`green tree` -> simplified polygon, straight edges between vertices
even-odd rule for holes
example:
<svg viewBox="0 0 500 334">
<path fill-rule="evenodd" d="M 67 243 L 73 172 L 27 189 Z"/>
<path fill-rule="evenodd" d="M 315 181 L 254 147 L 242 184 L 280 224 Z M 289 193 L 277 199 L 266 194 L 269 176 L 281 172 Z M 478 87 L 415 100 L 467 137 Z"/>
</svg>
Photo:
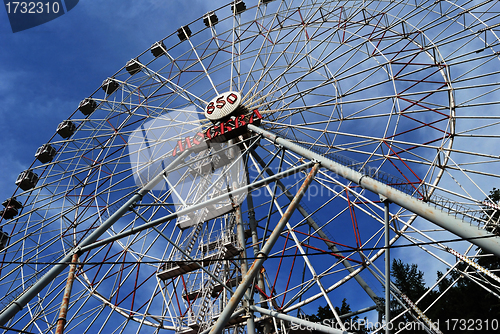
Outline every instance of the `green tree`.
<svg viewBox="0 0 500 334">
<path fill-rule="evenodd" d="M 319 306 L 316 314 L 312 314 L 308 316 L 309 321 L 314 322 L 321 322 L 327 319 L 331 319 L 334 318 L 333 312 L 332 311 L 328 305 L 324 306 Z"/>
<path fill-rule="evenodd" d="M 458 271 L 453 271 L 439 283 L 436 291 L 430 291 L 424 299 L 419 302 L 418 307 L 422 310 L 427 309 L 431 302 L 435 303 L 425 314 L 434 322 L 439 322 L 441 331 L 445 333 L 460 333 L 468 331 L 457 328 L 451 331 L 452 319 L 464 319 L 468 321 L 489 321 L 489 323 L 500 316 L 500 302 L 498 298 L 487 292 L 481 287 L 464 276 L 460 271 L 465 271 L 467 265 L 463 263 L 457 266 Z M 399 260 L 394 260 L 391 273 L 395 285 L 415 303 L 428 289 L 425 285 L 423 272 L 419 270 L 416 264 L 406 264 Z M 397 302 L 392 301 L 391 308 L 391 316 L 394 317 L 404 310 Z M 404 314 L 394 325 L 397 329 L 399 322 L 415 321 L 409 314 Z M 490 327 L 489 331 L 482 327 L 481 333 L 498 333 Z M 443 272 L 437 272 L 438 279 L 442 278 Z M 416 333 L 416 331 L 403 331 L 400 333 Z M 477 327 L 471 328 L 477 333 Z M 447 320 L 450 327 L 447 331 Z M 441 297 L 435 302 L 440 295 Z"/>
<path fill-rule="evenodd" d="M 399 259 L 394 259 L 391 268 L 391 274 L 393 278 L 393 282 L 400 291 L 408 297 L 411 301 L 416 302 L 428 289 L 425 284 L 424 273 L 418 269 L 418 264 L 409 264 L 405 263 Z M 393 319 L 406 309 L 397 302 L 394 298 L 391 302 L 391 319 Z M 407 312 L 394 321 L 394 328 L 399 328 L 399 324 L 414 321 L 416 320 Z M 421 309 L 425 309 L 431 302 L 436 293 L 432 291 L 425 299 L 419 302 L 418 307 Z M 400 333 L 420 333 L 417 331 L 407 331 L 405 330 Z"/>
<path fill-rule="evenodd" d="M 447 277 L 443 278 L 438 287 L 438 293 L 447 292 L 432 308 L 432 316 L 436 319 L 443 323 L 450 319 L 465 319 L 490 321 L 494 319 L 498 319 L 500 315 L 500 300 L 480 286 L 466 277 L 460 272 L 468 272 L 470 276 L 489 281 L 496 284 L 491 278 L 483 274 L 470 269 L 466 263 L 460 263 L 457 267 L 458 271 L 451 272 Z M 500 231 L 498 226 L 500 217 L 500 210 L 496 210 L 490 206 L 484 205 L 482 219 L 488 222 L 485 229 L 492 233 L 499 235 Z M 479 265 L 493 272 L 500 270 L 500 259 L 493 255 L 480 250 L 477 262 Z M 485 201 L 497 204 L 500 200 L 500 189 L 493 188 Z M 481 333 L 492 333 L 498 331 L 482 329 Z M 443 273 L 438 271 L 438 280 L 442 277 Z M 458 333 L 463 331 L 456 330 L 454 332 Z"/>
<path fill-rule="evenodd" d="M 408 264 L 404 263 L 399 259 L 394 259 L 392 264 L 391 271 L 393 278 L 394 283 L 398 288 L 400 290 L 412 300 L 419 298 L 427 289 L 425 285 L 424 274 L 423 272 L 419 270 L 417 264 Z"/>
<path fill-rule="evenodd" d="M 328 326 L 332 326 L 332 324 L 336 323 L 334 315 L 331 309 L 328 305 L 323 306 L 319 306 L 316 314 L 308 315 L 307 318 L 310 322 L 322 323 Z M 335 306 L 335 310 L 339 316 L 347 314 L 352 312 L 350 305 L 347 302 L 346 298 L 343 298 L 341 307 Z M 359 316 L 353 317 L 348 317 L 341 319 L 343 323 L 352 324 L 359 324 Z M 356 331 L 354 332 L 361 334 L 368 333 L 368 329 L 356 327 Z"/>
</svg>

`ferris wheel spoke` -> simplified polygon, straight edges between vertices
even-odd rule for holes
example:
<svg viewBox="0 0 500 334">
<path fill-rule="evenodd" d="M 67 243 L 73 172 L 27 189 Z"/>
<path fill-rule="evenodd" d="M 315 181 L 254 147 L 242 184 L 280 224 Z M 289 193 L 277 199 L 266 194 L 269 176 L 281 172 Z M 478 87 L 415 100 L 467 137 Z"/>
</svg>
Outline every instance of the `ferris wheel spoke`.
<svg viewBox="0 0 500 334">
<path fill-rule="evenodd" d="M 256 53 L 257 54 L 250 67 L 242 85 L 241 85 L 240 89 L 244 89 L 250 81 L 251 77 L 254 84 L 246 93 L 246 96 L 243 97 L 244 99 L 252 94 L 257 87 L 259 82 L 261 82 L 266 75 L 263 73 L 268 66 L 268 63 L 275 48 L 278 44 L 279 37 L 281 32 L 277 31 L 276 36 L 272 36 L 273 29 L 276 25 L 278 21 L 278 16 L 283 3 L 280 3 L 277 9 L 275 16 L 268 22 L 266 28 L 264 19 L 265 13 L 260 12 L 260 21 L 257 13 L 254 24 L 258 24 L 260 28 L 265 30 L 265 34 L 263 36 L 262 43 Z M 259 62 L 262 68 L 260 75 L 255 80 L 253 77 L 255 72 L 258 72 L 255 65 Z M 265 59 L 263 62 L 261 55 L 265 54 Z M 267 5 L 264 4 L 265 11 L 267 11 Z M 261 5 L 263 3 L 259 3 L 259 10 Z M 271 44 L 270 50 L 268 44 Z M 272 80 L 271 76 L 268 78 Z"/>
<path fill-rule="evenodd" d="M 275 67 L 275 65 L 280 59 L 280 57 L 285 57 L 286 54 L 285 51 L 288 51 L 289 46 L 287 46 L 282 52 L 278 54 L 278 56 L 270 66 L 268 62 L 272 58 L 269 56 L 266 62 L 263 67 L 263 71 L 260 76 L 262 78 L 269 74 L 271 70 Z M 301 54 L 301 51 L 305 49 L 307 45 L 303 45 L 300 50 L 292 50 L 291 52 L 292 56 L 297 57 Z M 295 35 L 293 41 L 297 46 L 300 42 L 299 38 L 302 36 L 300 32 Z M 273 50 L 275 46 L 280 44 L 279 33 L 275 39 L 275 43 L 273 43 Z M 290 60 L 293 62 L 297 62 L 307 57 L 307 52 L 304 56 L 303 54 L 300 59 L 294 60 Z M 257 86 L 255 84 L 249 91 L 250 94 Z M 289 64 L 288 68 L 290 68 L 294 64 Z M 288 37 L 286 35 L 281 38 Z M 319 45 L 315 46 L 316 49 Z M 263 87 L 264 90 L 267 87 Z M 286 61 L 289 63 L 291 61 Z"/>
<path fill-rule="evenodd" d="M 196 106 L 200 109 L 204 109 L 196 102 L 200 102 L 207 105 L 207 102 L 201 98 L 192 93 L 176 84 L 171 79 L 164 76 L 159 73 L 155 73 L 155 77 L 158 77 L 159 82 L 161 87 L 158 87 L 157 91 L 153 92 L 152 94 L 159 92 L 160 88 L 165 87 L 172 86 L 172 88 L 169 88 L 169 91 L 184 99 L 186 101 Z M 180 91 L 184 94 L 179 94 Z M 201 59 L 200 62 L 201 64 Z"/>
<path fill-rule="evenodd" d="M 306 131 L 308 134 L 312 131 L 322 133 L 326 133 L 343 136 L 350 137 L 350 142 L 342 145 L 337 145 L 336 147 L 340 152 L 346 150 L 351 150 L 358 153 L 368 153 L 364 151 L 355 150 L 355 148 L 364 147 L 369 147 L 373 144 L 379 142 L 379 139 L 367 136 L 360 135 L 352 133 L 347 133 L 335 131 L 326 131 L 319 129 L 301 126 L 287 126 L 288 127 L 295 128 L 299 131 Z M 410 152 L 410 154 L 414 154 L 403 146 L 407 146 L 412 149 L 421 148 L 437 148 L 440 146 L 430 146 L 430 144 L 438 140 L 432 140 L 427 143 L 421 144 L 413 142 L 409 142 L 398 140 L 391 138 L 385 139 L 385 143 L 392 145 L 400 145 L 401 152 Z M 374 153 L 372 154 L 378 157 L 383 157 L 386 156 Z M 303 144 L 307 143 L 307 141 L 300 143 Z M 322 146 L 319 142 L 317 146 Z M 271 122 L 267 122 L 265 123 L 274 124 Z M 293 139 L 299 142 L 301 140 Z M 376 148 L 372 151 L 375 152 Z"/>
</svg>

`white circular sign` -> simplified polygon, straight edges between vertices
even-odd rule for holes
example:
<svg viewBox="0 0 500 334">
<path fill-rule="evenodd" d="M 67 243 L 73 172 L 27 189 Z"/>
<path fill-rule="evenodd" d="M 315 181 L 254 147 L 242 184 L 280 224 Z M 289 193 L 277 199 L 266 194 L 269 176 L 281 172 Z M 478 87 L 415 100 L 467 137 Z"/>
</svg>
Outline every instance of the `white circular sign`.
<svg viewBox="0 0 500 334">
<path fill-rule="evenodd" d="M 234 91 L 230 91 L 225 93 L 224 93 L 211 100 L 205 109 L 205 117 L 212 121 L 216 121 L 226 117 L 230 115 L 240 106 L 241 100 L 241 93 Z"/>
</svg>

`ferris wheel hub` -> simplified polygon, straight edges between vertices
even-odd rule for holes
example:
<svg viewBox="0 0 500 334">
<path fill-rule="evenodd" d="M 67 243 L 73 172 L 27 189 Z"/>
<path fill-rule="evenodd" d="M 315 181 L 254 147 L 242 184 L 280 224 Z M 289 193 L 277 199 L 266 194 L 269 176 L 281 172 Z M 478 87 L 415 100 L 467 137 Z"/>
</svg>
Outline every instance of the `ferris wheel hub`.
<svg viewBox="0 0 500 334">
<path fill-rule="evenodd" d="M 218 95 L 210 101 L 205 109 L 205 117 L 213 122 L 219 121 L 229 117 L 237 112 L 240 108 L 242 98 L 240 93 L 235 91 L 230 91 L 225 93 Z"/>
</svg>

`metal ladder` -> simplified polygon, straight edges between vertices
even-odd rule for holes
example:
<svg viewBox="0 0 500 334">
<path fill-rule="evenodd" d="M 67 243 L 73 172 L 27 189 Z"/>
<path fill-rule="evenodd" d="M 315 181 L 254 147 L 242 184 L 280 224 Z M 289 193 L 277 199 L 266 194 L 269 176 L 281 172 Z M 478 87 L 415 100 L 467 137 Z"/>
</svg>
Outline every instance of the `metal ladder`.
<svg viewBox="0 0 500 334">
<path fill-rule="evenodd" d="M 243 334 L 245 333 L 245 329 L 244 326 L 237 326 L 235 330 L 235 334 Z"/>
<path fill-rule="evenodd" d="M 197 214 L 196 218 L 198 222 L 195 226 L 188 243 L 184 249 L 182 250 L 184 250 L 186 254 L 191 254 L 192 251 L 198 237 L 202 229 L 205 218 L 206 217 L 208 213 L 207 209 L 203 209 Z M 186 256 L 183 256 L 182 259 L 184 260 L 188 260 Z"/>
<path fill-rule="evenodd" d="M 215 285 L 215 281 L 213 279 L 209 279 L 203 293 L 199 312 L 196 321 L 199 326 L 208 328 L 209 324 L 203 320 L 205 320 L 206 313 L 208 309 L 211 302 L 211 296 Z M 219 278 L 220 273 L 223 266 L 223 260 L 225 257 L 227 249 L 226 247 L 222 247 L 218 257 L 217 256 L 217 261 L 212 273 L 215 277 Z"/>
</svg>

